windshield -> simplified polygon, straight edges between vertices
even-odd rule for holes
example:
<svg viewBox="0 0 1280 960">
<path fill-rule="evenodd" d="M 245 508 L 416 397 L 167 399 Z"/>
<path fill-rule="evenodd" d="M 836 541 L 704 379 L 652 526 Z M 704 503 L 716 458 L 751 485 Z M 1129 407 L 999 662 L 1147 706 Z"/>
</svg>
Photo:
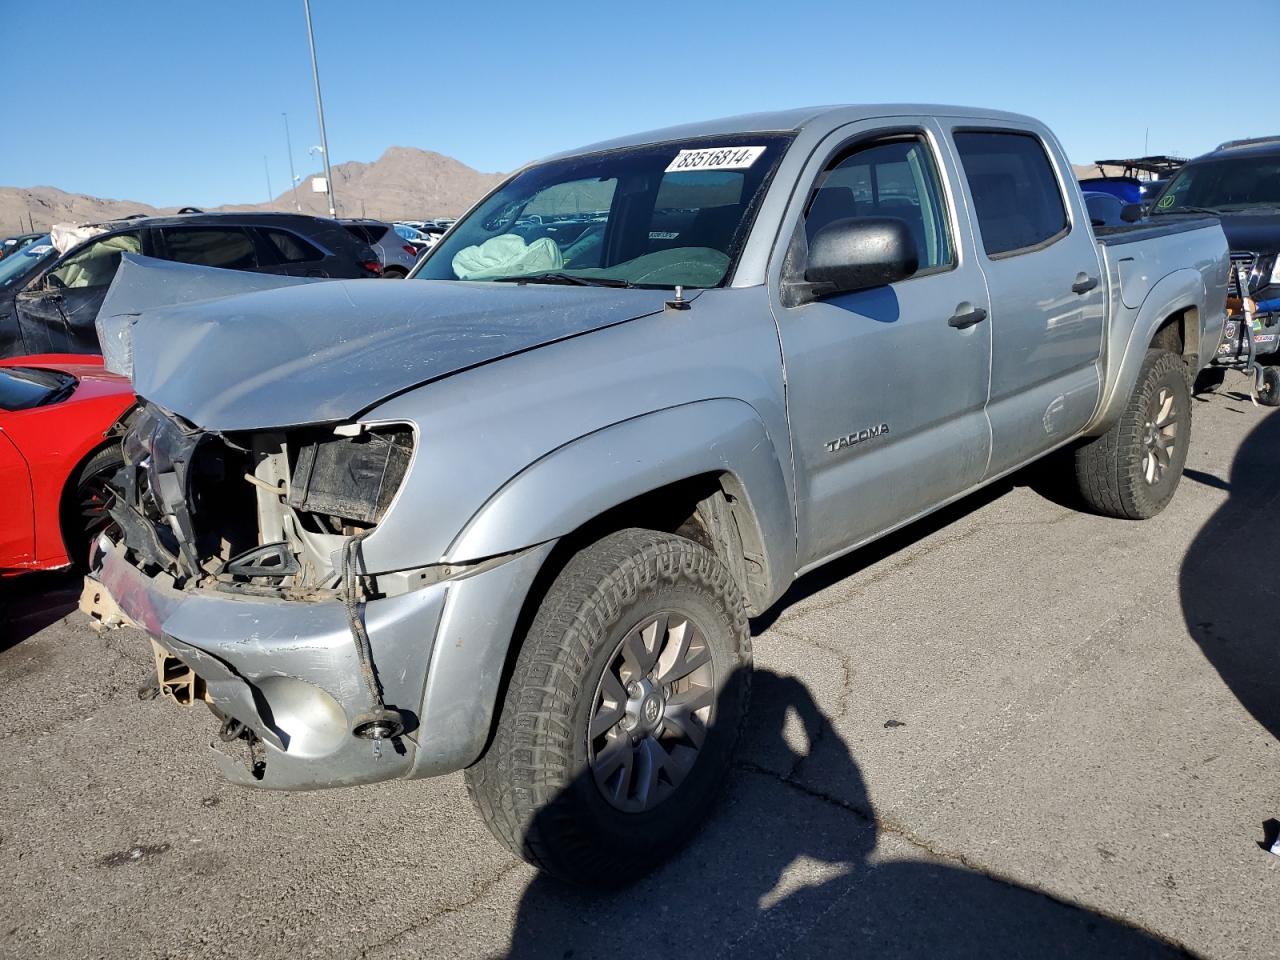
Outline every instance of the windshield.
<svg viewBox="0 0 1280 960">
<path fill-rule="evenodd" d="M 1185 166 L 1170 183 L 1156 203 L 1154 213 L 1159 214 L 1212 211 L 1217 212 L 1245 211 L 1250 209 L 1273 210 L 1280 207 L 1280 155 L 1203 161 Z"/>
<path fill-rule="evenodd" d="M 0 287 L 6 287 L 23 279 L 57 255 L 47 235 L 15 253 L 10 254 L 0 261 Z"/>
<path fill-rule="evenodd" d="M 546 282 L 670 288 L 675 286 L 714 287 L 725 281 L 750 226 L 757 205 L 790 140 L 790 136 L 752 134 L 642 146 L 549 162 L 523 171 L 486 199 L 426 258 L 414 277 L 418 279 Z"/>
</svg>

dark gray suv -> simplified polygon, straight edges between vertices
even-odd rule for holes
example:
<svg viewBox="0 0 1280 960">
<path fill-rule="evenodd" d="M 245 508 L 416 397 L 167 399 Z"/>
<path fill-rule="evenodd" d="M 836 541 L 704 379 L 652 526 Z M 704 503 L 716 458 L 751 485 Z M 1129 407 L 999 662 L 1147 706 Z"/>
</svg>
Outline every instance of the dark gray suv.
<svg viewBox="0 0 1280 960">
<path fill-rule="evenodd" d="M 103 230 L 45 262 L 22 281 L 0 289 L 0 357 L 40 353 L 100 353 L 94 320 L 125 252 L 186 263 L 237 270 L 298 276 L 354 279 L 380 276 L 381 264 L 375 253 L 333 220 L 302 215 L 278 213 L 204 213 L 195 211 L 167 217 L 136 217 L 100 224 Z"/>
</svg>

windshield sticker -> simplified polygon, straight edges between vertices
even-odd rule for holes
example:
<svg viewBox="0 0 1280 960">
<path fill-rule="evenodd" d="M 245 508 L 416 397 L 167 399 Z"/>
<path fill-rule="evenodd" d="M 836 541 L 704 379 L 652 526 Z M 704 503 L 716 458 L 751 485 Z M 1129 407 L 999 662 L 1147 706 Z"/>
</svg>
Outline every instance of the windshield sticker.
<svg viewBox="0 0 1280 960">
<path fill-rule="evenodd" d="M 736 147 L 681 150 L 664 171 L 665 173 L 688 171 L 727 170 L 744 170 L 752 166 L 765 150 L 766 146 L 743 146 Z"/>
<path fill-rule="evenodd" d="M 1157 205 L 1158 208 L 1167 208 L 1172 206 L 1175 200 L 1175 195 L 1171 192 L 1161 198 Z"/>
<path fill-rule="evenodd" d="M 46 253 L 53 249 L 52 245 L 45 244 L 33 246 L 26 251 L 29 256 L 34 256 Z"/>
</svg>

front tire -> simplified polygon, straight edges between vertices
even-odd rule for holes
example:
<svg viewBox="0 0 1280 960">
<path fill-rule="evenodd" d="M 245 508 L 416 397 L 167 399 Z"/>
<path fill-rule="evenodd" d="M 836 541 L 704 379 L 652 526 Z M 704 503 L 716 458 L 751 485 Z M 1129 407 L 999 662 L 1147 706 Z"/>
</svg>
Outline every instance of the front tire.
<svg viewBox="0 0 1280 960">
<path fill-rule="evenodd" d="M 107 482 L 125 465 L 118 441 L 96 452 L 74 475 L 63 496 L 62 513 L 62 532 L 69 559 L 76 570 L 83 571 L 88 567 L 90 545 L 96 537 L 110 526 L 113 521 L 107 512 L 107 507 L 114 495 Z"/>
<path fill-rule="evenodd" d="M 1089 441 L 1075 451 L 1075 471 L 1080 493 L 1093 510 L 1109 517 L 1145 520 L 1158 514 L 1171 500 L 1179 483 L 1189 446 L 1191 422 L 1191 404 L 1186 365 L 1177 355 L 1165 350 L 1152 349 L 1147 352 L 1133 392 L 1119 420 L 1106 433 Z"/>
<path fill-rule="evenodd" d="M 747 711 L 752 646 L 742 597 L 725 564 L 706 548 L 676 535 L 628 528 L 586 547 L 570 560 L 543 598 L 520 650 L 490 749 L 465 775 L 469 795 L 491 832 L 516 855 L 562 880 L 597 886 L 618 886 L 642 876 L 678 850 L 707 813 L 725 773 Z"/>
</svg>

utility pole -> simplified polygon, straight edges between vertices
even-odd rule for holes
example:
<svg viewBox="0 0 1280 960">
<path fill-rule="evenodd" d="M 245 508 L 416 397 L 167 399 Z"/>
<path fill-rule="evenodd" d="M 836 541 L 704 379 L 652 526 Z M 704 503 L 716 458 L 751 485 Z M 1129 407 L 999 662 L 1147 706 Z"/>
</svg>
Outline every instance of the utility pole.
<svg viewBox="0 0 1280 960">
<path fill-rule="evenodd" d="M 271 185 L 268 160 L 267 154 L 263 156 L 264 166 L 264 170 L 268 192 L 268 206 L 274 201 L 274 194 Z"/>
<path fill-rule="evenodd" d="M 287 112 L 282 112 L 285 127 L 287 151 L 289 164 L 290 180 L 293 199 L 297 212 L 301 212 L 301 206 L 297 197 L 296 187 L 298 179 L 296 176 L 293 163 L 290 132 L 288 123 Z"/>
<path fill-rule="evenodd" d="M 304 8 L 307 24 L 307 29 L 320 134 L 321 146 L 323 154 L 329 215 L 336 218 L 336 204 L 334 194 L 334 189 L 323 109 L 310 7 L 310 0 L 304 0 Z"/>
</svg>

